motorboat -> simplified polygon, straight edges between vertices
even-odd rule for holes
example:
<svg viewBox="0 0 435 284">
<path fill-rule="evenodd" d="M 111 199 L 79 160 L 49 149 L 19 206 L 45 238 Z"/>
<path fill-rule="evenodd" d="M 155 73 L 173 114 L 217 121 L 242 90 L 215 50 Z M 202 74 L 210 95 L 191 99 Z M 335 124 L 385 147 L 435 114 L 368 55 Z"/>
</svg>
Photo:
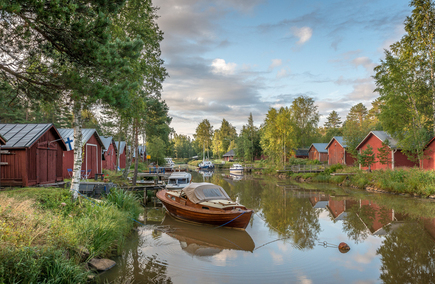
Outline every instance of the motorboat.
<svg viewBox="0 0 435 284">
<path fill-rule="evenodd" d="M 172 158 L 164 158 L 165 160 L 165 167 L 169 168 L 173 168 L 175 164 L 172 160 Z"/>
<path fill-rule="evenodd" d="M 206 161 L 201 162 L 198 166 L 200 170 L 209 170 L 214 169 L 214 164 L 210 161 L 206 160 Z"/>
<path fill-rule="evenodd" d="M 168 181 L 166 187 L 168 189 L 173 189 L 171 190 L 177 189 L 181 189 L 185 187 L 189 184 L 191 183 L 192 177 L 190 173 L 186 172 L 174 172 L 169 176 Z"/>
<path fill-rule="evenodd" d="M 237 174 L 243 174 L 244 168 L 241 164 L 236 163 L 232 165 L 229 170 L 230 170 L 230 173 Z"/>
<path fill-rule="evenodd" d="M 232 228 L 245 229 L 250 221 L 253 211 L 238 203 L 231 200 L 231 199 L 222 187 L 211 183 L 192 183 L 181 190 L 162 190 L 157 192 L 157 197 L 163 204 L 169 213 L 176 218 L 188 221 L 207 224 L 219 227 L 223 226 Z"/>
<path fill-rule="evenodd" d="M 161 224 L 163 226 L 162 231 L 168 235 L 178 240 L 182 249 L 189 254 L 197 257 L 212 256 L 217 254 L 224 250 L 237 250 L 253 252 L 255 248 L 255 244 L 250 235 L 244 230 L 231 230 L 224 228 L 211 229 L 175 219 L 170 214 L 166 214 Z"/>
</svg>

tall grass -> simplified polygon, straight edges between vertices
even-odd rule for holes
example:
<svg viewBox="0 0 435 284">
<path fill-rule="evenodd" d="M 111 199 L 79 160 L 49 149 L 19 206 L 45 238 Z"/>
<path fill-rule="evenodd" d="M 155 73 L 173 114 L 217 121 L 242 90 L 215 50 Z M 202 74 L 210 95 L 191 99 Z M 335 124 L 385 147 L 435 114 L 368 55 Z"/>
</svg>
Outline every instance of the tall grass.
<svg viewBox="0 0 435 284">
<path fill-rule="evenodd" d="M 131 218 L 137 219 L 143 211 L 143 209 L 140 204 L 140 200 L 134 193 L 115 188 L 116 189 L 111 189 L 110 193 L 106 196 L 105 200 L 108 204 L 112 204 L 122 211 L 128 213 Z"/>
</svg>

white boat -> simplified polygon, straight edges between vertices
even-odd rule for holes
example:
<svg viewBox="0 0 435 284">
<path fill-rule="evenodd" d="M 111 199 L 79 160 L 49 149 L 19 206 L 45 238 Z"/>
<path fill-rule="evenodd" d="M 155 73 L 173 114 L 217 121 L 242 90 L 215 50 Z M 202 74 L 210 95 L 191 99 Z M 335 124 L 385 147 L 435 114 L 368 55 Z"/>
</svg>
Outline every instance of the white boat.
<svg viewBox="0 0 435 284">
<path fill-rule="evenodd" d="M 172 189 L 170 190 L 178 189 L 182 189 L 191 183 L 192 177 L 190 173 L 186 172 L 174 172 L 169 176 L 167 185 L 166 186 L 167 189 Z"/>
<path fill-rule="evenodd" d="M 235 163 L 237 164 L 233 164 L 230 168 L 230 173 L 238 173 L 242 174 L 244 170 L 243 166 L 241 164 Z"/>
<path fill-rule="evenodd" d="M 164 158 L 165 160 L 165 167 L 174 168 L 172 167 L 176 164 L 172 161 L 172 158 Z"/>
<path fill-rule="evenodd" d="M 199 166 L 200 170 L 209 170 L 214 169 L 214 166 L 212 162 L 210 161 L 204 161 L 200 163 Z"/>
</svg>

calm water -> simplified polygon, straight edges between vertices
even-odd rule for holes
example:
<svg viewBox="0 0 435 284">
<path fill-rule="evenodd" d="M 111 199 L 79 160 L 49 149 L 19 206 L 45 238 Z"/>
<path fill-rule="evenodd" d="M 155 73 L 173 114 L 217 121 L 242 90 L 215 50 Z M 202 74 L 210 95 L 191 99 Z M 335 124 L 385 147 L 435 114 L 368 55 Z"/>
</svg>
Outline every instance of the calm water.
<svg viewBox="0 0 435 284">
<path fill-rule="evenodd" d="M 101 281 L 116 281 L 124 283 L 434 283 L 435 261 L 435 203 L 428 200 L 413 199 L 390 195 L 372 194 L 320 184 L 295 184 L 275 178 L 249 175 L 231 178 L 224 172 L 219 172 L 208 178 L 193 172 L 194 181 L 208 181 L 221 185 L 234 200 L 238 197 L 241 203 L 256 212 L 245 231 L 190 224 L 174 220 L 161 209 L 147 211 L 146 226 L 140 228 L 129 240 L 122 255 L 114 259 L 117 263 L 116 267 L 101 275 Z M 336 246 L 341 242 L 346 242 L 351 250 L 342 254 Z"/>
</svg>

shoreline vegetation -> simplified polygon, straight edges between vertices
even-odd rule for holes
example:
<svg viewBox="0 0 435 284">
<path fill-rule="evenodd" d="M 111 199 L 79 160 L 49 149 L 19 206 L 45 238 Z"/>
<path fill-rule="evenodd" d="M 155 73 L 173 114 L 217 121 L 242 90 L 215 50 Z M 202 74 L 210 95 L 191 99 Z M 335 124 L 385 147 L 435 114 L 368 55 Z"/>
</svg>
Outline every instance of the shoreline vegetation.
<svg viewBox="0 0 435 284">
<path fill-rule="evenodd" d="M 137 219 L 143 210 L 138 200 L 133 194 L 115 189 L 100 202 L 93 202 L 81 197 L 73 201 L 69 189 L 47 188 L 22 188 L 0 192 L 0 283 L 85 283 L 93 279 L 95 275 L 87 263 L 92 259 L 109 257 L 119 253 L 127 237 L 134 227 L 133 219 Z"/>
</svg>

